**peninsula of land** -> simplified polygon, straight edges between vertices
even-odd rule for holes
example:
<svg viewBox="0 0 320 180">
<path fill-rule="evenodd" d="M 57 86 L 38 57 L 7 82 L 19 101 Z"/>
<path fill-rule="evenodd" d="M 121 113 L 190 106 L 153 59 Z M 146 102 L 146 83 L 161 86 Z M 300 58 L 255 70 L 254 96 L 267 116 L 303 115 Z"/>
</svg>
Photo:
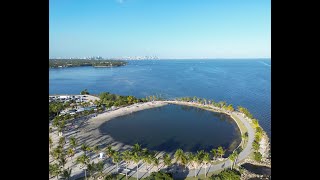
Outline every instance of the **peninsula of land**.
<svg viewBox="0 0 320 180">
<path fill-rule="evenodd" d="M 74 147 L 74 150 L 70 150 L 72 159 L 63 165 L 72 169 L 72 177 L 81 177 L 85 176 L 83 166 L 78 166 L 82 158 L 89 158 L 89 162 L 96 163 L 103 163 L 101 153 L 106 152 L 107 158 L 111 158 L 113 163 L 109 164 L 103 171 L 121 174 L 132 177 L 143 178 L 147 177 L 152 172 L 164 171 L 173 174 L 174 178 L 189 177 L 204 174 L 205 176 L 231 167 L 235 168 L 241 164 L 248 162 L 264 165 L 271 166 L 268 160 L 270 155 L 269 140 L 266 134 L 259 125 L 257 120 L 243 107 L 238 107 L 237 111 L 233 109 L 232 105 L 228 105 L 224 102 L 216 102 L 199 98 L 178 98 L 171 100 L 158 99 L 154 96 L 139 99 L 132 96 L 121 96 L 108 93 L 103 93 L 98 97 L 89 95 L 67 96 L 61 96 L 50 97 L 54 104 L 62 101 L 73 104 L 72 109 L 78 109 L 75 111 L 63 111 L 63 115 L 56 116 L 51 120 L 49 126 L 50 130 L 49 137 L 50 149 L 54 149 L 50 152 L 49 163 L 57 161 L 55 151 L 63 151 L 61 146 L 67 142 L 69 148 Z M 198 156 L 198 154 L 186 153 L 179 149 L 173 154 L 168 154 L 164 152 L 158 152 L 155 154 L 150 153 L 145 154 L 148 150 L 141 151 L 140 144 L 135 147 L 114 141 L 111 136 L 101 134 L 98 128 L 101 124 L 116 117 L 126 115 L 138 111 L 163 106 L 168 104 L 175 104 L 192 106 L 208 110 L 227 114 L 231 116 L 237 124 L 241 132 L 242 140 L 240 144 L 229 157 L 223 157 L 223 149 L 216 152 L 222 153 L 219 159 L 213 153 L 213 158 L 209 157 L 209 162 L 204 157 L 207 152 Z M 158 165 L 149 166 L 147 160 L 149 156 Z M 174 166 L 167 163 L 169 159 L 179 165 Z M 79 104 L 87 107 L 87 109 L 76 108 Z M 100 152 L 100 157 L 95 154 Z M 119 162 L 114 158 L 120 158 Z M 85 163 L 86 167 L 91 164 Z M 177 154 L 181 155 L 180 160 Z M 200 158 L 197 161 L 194 157 Z M 77 140 L 77 145 L 73 144 Z M 138 146 L 140 150 L 135 150 Z M 130 158 L 136 158 L 136 161 Z M 127 150 L 130 155 L 126 154 Z M 113 168 L 116 164 L 117 168 Z M 107 145 L 108 147 L 104 150 Z"/>
<path fill-rule="evenodd" d="M 95 60 L 77 59 L 49 59 L 49 68 L 53 68 L 72 67 L 88 66 L 99 67 L 114 67 L 123 66 L 127 64 L 127 62 L 126 61 L 118 60 Z"/>
</svg>

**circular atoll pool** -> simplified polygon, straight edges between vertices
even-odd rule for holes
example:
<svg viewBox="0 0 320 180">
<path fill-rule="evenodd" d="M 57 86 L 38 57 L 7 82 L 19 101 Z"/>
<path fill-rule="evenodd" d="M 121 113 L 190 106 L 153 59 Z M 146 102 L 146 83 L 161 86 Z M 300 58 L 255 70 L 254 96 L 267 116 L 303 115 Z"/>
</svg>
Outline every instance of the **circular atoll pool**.
<svg viewBox="0 0 320 180">
<path fill-rule="evenodd" d="M 180 148 L 187 152 L 194 152 L 201 150 L 209 151 L 220 146 L 227 150 L 226 155 L 230 154 L 241 142 L 241 134 L 237 125 L 231 117 L 227 114 L 214 112 L 195 107 L 170 104 L 164 106 L 140 111 L 115 118 L 102 124 L 99 128 L 100 133 L 111 136 L 115 141 L 130 145 L 138 143 L 150 150 L 173 152 L 177 149 Z"/>
</svg>

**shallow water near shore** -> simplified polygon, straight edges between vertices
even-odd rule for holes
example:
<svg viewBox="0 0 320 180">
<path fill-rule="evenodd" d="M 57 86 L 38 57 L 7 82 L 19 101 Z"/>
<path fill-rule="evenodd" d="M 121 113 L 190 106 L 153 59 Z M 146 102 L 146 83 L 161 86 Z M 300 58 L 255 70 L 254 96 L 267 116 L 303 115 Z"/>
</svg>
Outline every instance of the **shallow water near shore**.
<svg viewBox="0 0 320 180">
<path fill-rule="evenodd" d="M 199 150 L 209 151 L 213 148 L 217 148 L 219 146 L 223 146 L 225 149 L 228 148 L 227 155 L 235 149 L 239 144 L 241 140 L 240 131 L 236 124 L 231 117 L 225 114 L 213 112 L 194 107 L 170 104 L 164 106 L 140 111 L 115 118 L 102 124 L 99 128 L 100 133 L 111 136 L 114 140 L 126 144 L 131 145 L 138 143 L 151 150 L 173 152 L 177 149 L 180 148 L 188 152 L 195 152 Z"/>
</svg>

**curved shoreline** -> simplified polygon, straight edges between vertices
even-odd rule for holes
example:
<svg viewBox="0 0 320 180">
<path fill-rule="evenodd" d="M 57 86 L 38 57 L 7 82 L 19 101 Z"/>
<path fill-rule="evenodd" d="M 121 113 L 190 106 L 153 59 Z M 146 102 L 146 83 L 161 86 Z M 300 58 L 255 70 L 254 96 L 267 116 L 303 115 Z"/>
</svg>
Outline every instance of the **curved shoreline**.
<svg viewBox="0 0 320 180">
<path fill-rule="evenodd" d="M 230 116 L 236 123 L 242 135 L 243 133 L 237 121 L 233 116 L 237 117 L 243 124 L 247 129 L 248 134 L 248 138 L 246 146 L 240 153 L 236 161 L 237 163 L 244 160 L 253 152 L 252 148 L 252 144 L 254 140 L 255 131 L 250 124 L 243 114 L 238 112 L 227 112 L 219 108 L 215 107 L 211 105 L 201 105 L 197 103 L 186 102 L 178 101 L 155 101 L 153 102 L 139 103 L 124 107 L 121 107 L 115 110 L 105 112 L 87 120 L 84 124 L 79 127 L 79 130 L 72 132 L 68 132 L 65 136 L 76 136 L 76 139 L 80 140 L 79 144 L 85 143 L 91 146 L 97 144 L 104 145 L 108 144 L 113 146 L 115 150 L 123 150 L 131 148 L 131 146 L 116 141 L 112 139 L 111 135 L 102 135 L 99 131 L 99 126 L 104 123 L 116 117 L 123 116 L 135 112 L 157 107 L 163 106 L 169 104 L 186 105 L 205 109 L 205 110 L 217 112 L 224 113 Z M 228 159 L 216 164 L 211 166 L 207 169 L 207 173 L 216 171 L 227 168 L 232 165 Z M 75 176 L 81 176 L 82 170 L 75 166 L 72 174 Z M 194 176 L 194 169 L 190 169 L 187 176 Z M 197 169 L 198 174 L 204 174 L 204 167 L 202 167 L 199 173 Z M 139 172 L 139 176 L 143 177 L 148 176 L 148 174 L 140 173 Z M 132 171 L 127 175 L 135 176 L 136 172 Z M 175 178 L 179 178 L 182 175 L 178 173 L 174 175 Z M 92 160 L 94 161 L 98 161 L 97 157 Z M 237 148 L 242 144 L 242 137 L 241 142 Z M 205 107 L 210 107 L 210 109 L 206 109 Z M 141 168 L 145 165 L 141 164 Z M 164 152 L 159 152 L 160 155 Z M 76 156 L 77 156 L 81 153 L 77 153 Z M 72 159 L 76 159 L 75 157 Z"/>
</svg>

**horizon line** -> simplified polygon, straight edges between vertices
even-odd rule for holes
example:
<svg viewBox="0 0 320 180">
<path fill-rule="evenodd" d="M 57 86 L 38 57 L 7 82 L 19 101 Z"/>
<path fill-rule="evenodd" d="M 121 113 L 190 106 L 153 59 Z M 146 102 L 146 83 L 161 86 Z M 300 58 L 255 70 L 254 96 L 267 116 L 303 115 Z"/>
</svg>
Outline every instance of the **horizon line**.
<svg viewBox="0 0 320 180">
<path fill-rule="evenodd" d="M 252 57 L 248 58 L 242 57 L 237 57 L 233 58 L 165 58 L 149 59 L 151 60 L 193 60 L 197 59 L 202 60 L 215 60 L 224 59 L 226 60 L 231 59 L 229 60 L 236 59 L 271 59 L 271 57 Z M 63 57 L 55 58 L 57 57 L 53 58 L 51 57 L 50 59 L 49 57 L 49 61 L 51 59 L 84 59 L 82 58 L 73 57 L 65 58 L 61 58 Z M 118 60 L 116 59 L 122 60 L 127 58 L 105 58 L 102 60 Z M 130 60 L 134 60 L 136 59 L 132 59 Z M 147 60 L 148 60 L 148 59 L 144 59 Z"/>
</svg>

